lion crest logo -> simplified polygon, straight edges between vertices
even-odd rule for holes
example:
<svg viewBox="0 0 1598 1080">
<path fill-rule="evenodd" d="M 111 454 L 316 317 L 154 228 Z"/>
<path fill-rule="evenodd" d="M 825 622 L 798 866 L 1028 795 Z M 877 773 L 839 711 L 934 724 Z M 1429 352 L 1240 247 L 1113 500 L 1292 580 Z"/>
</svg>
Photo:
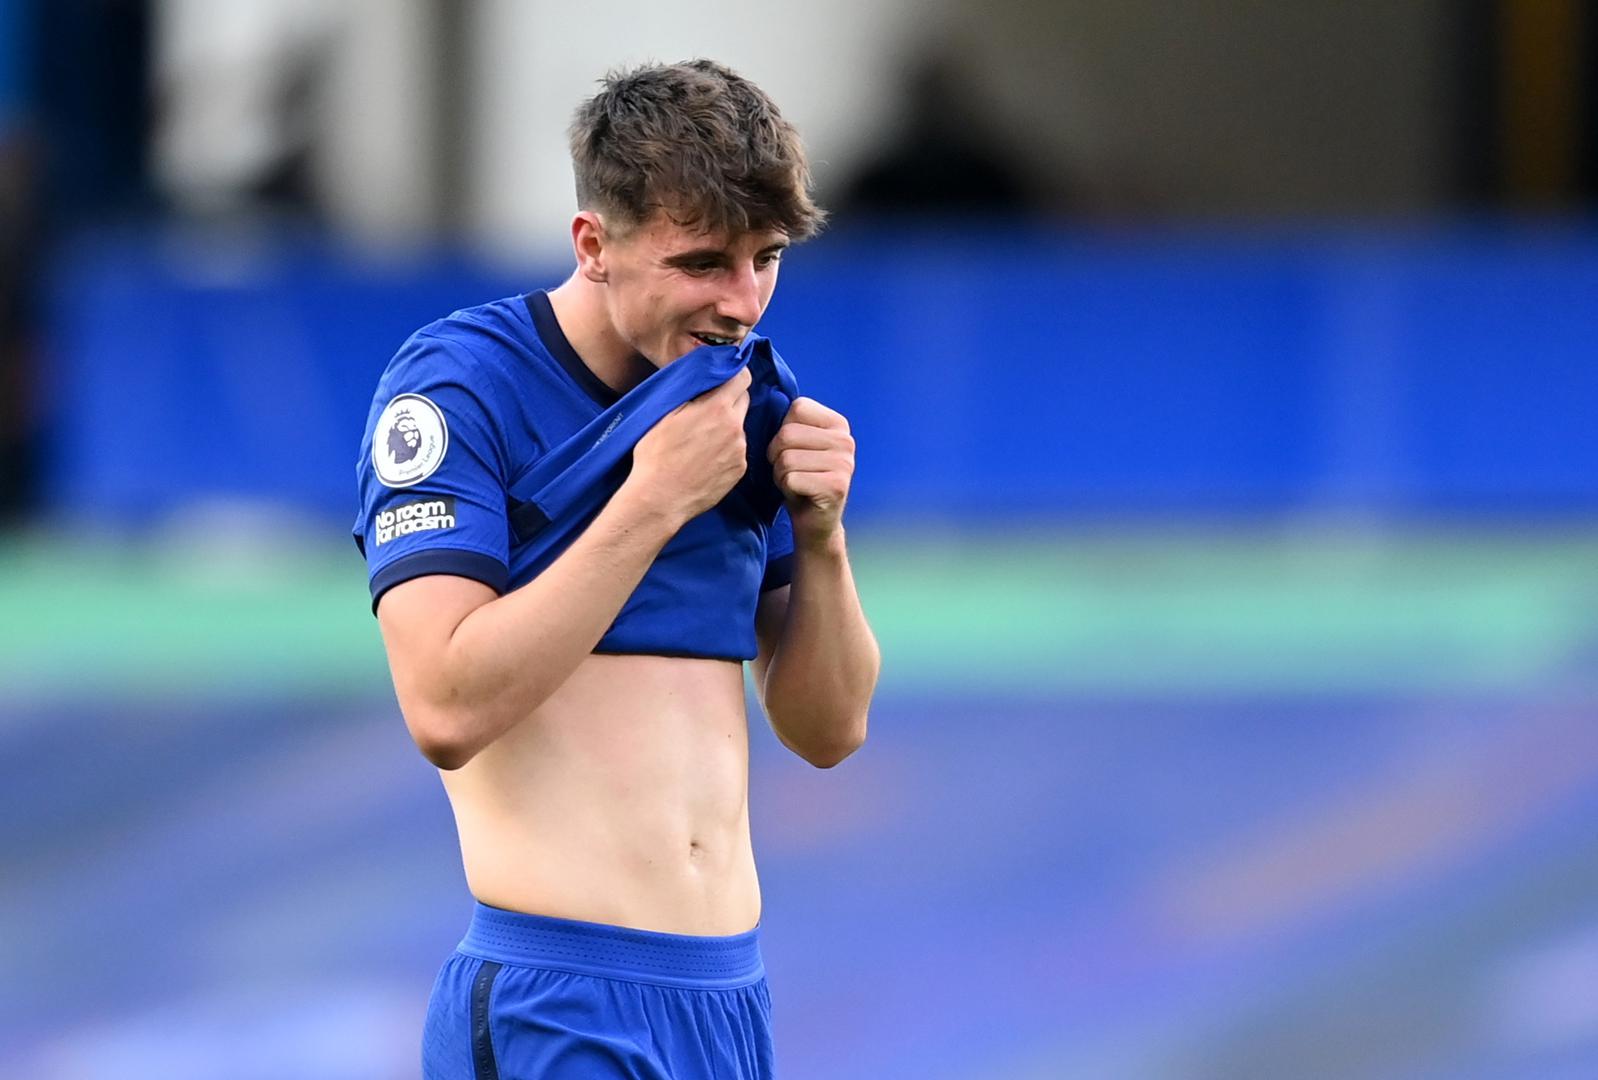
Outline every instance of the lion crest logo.
<svg viewBox="0 0 1598 1080">
<path fill-rule="evenodd" d="M 395 465 L 401 465 L 411 461 L 416 457 L 421 447 L 421 435 L 420 428 L 413 414 L 408 410 L 403 409 L 396 413 L 394 424 L 388 431 L 388 450 Z"/>
<path fill-rule="evenodd" d="M 448 431 L 443 412 L 429 399 L 419 394 L 401 394 L 392 399 L 380 414 L 374 433 L 372 449 L 372 462 L 379 479 L 384 485 L 392 488 L 409 487 L 431 475 L 441 464 L 448 446 Z"/>
</svg>

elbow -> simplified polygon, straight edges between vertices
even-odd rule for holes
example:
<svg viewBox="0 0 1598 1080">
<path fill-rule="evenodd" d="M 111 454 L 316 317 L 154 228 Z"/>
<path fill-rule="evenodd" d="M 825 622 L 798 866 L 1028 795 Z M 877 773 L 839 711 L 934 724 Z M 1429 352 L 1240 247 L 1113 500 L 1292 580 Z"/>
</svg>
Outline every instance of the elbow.
<svg viewBox="0 0 1598 1080">
<path fill-rule="evenodd" d="M 850 756 L 858 746 L 845 746 L 841 744 L 836 747 L 830 747 L 812 751 L 803 756 L 809 764 L 818 769 L 832 769 Z"/>
<path fill-rule="evenodd" d="M 476 755 L 474 750 L 461 744 L 453 743 L 425 742 L 418 739 L 418 748 L 426 760 L 435 767 L 443 771 L 453 771 L 462 767 Z"/>
<path fill-rule="evenodd" d="M 462 767 L 472 759 L 480 748 L 469 739 L 461 725 L 453 722 L 445 712 L 430 712 L 406 713 L 407 725 L 414 743 L 424 758 L 435 767 L 445 771 L 453 771 Z"/>
<path fill-rule="evenodd" d="M 806 748 L 801 755 L 809 764 L 818 769 L 831 769 L 844 761 L 862 746 L 866 739 L 866 727 L 865 718 L 863 717 L 845 733 L 836 738 L 815 744 Z"/>
<path fill-rule="evenodd" d="M 464 766 L 514 724 L 517 719 L 529 714 L 543 701 L 542 697 L 512 699 L 506 696 L 461 700 L 458 694 L 440 693 L 431 697 L 401 694 L 400 703 L 407 727 L 419 751 L 434 766 L 445 771 L 454 771 Z"/>
</svg>

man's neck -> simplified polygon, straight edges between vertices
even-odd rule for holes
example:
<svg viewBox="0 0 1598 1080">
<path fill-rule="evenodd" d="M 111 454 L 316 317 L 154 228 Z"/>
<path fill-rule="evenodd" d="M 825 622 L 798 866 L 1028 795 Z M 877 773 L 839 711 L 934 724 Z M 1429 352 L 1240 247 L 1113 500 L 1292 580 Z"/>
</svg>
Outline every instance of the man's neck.
<svg viewBox="0 0 1598 1080">
<path fill-rule="evenodd" d="M 580 273 L 575 273 L 548 294 L 557 322 L 577 355 L 599 380 L 619 394 L 625 394 L 655 371 L 654 367 L 615 332 L 606 310 L 601 286 L 584 278 Z"/>
</svg>

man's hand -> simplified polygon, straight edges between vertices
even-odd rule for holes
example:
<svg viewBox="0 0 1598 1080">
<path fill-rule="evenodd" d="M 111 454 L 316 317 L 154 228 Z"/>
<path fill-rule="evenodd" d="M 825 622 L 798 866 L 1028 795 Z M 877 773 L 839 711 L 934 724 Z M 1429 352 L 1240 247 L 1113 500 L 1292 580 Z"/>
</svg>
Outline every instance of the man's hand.
<svg viewBox="0 0 1598 1080">
<path fill-rule="evenodd" d="M 632 471 L 623 487 L 671 519 L 677 527 L 719 503 L 744 474 L 748 462 L 744 426 L 749 403 L 750 374 L 746 367 L 717 387 L 676 408 L 644 435 L 634 447 Z"/>
<path fill-rule="evenodd" d="M 772 464 L 775 482 L 785 497 L 794 526 L 796 545 L 820 544 L 838 532 L 855 465 L 855 444 L 845 417 L 810 398 L 795 398 L 778 432 L 769 445 L 767 455 Z"/>
</svg>

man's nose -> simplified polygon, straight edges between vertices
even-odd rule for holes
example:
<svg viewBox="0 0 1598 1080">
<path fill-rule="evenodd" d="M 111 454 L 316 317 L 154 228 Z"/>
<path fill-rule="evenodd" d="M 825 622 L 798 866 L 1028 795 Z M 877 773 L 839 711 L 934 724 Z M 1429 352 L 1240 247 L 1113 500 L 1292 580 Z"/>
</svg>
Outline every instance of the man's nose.
<svg viewBox="0 0 1598 1080">
<path fill-rule="evenodd" d="M 727 279 L 727 288 L 717 305 L 717 314 L 722 318 L 736 322 L 744 327 L 751 327 L 758 321 L 762 311 L 759 280 L 752 261 L 734 267 Z"/>
</svg>

